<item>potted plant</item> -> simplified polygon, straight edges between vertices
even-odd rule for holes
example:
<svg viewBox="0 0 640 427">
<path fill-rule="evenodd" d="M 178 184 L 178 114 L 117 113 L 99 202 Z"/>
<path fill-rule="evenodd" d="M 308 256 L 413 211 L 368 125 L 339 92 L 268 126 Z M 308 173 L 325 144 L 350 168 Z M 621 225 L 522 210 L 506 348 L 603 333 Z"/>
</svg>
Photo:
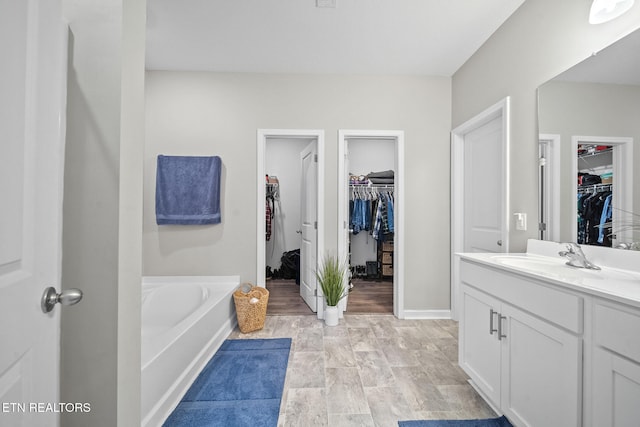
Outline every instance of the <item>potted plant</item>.
<svg viewBox="0 0 640 427">
<path fill-rule="evenodd" d="M 340 262 L 337 257 L 328 255 L 324 258 L 323 265 L 315 272 L 325 298 L 326 306 L 324 316 L 326 326 L 337 326 L 339 322 L 339 311 L 338 304 L 342 298 L 346 296 L 348 292 L 344 284 L 345 275 L 347 267 L 345 262 Z"/>
</svg>

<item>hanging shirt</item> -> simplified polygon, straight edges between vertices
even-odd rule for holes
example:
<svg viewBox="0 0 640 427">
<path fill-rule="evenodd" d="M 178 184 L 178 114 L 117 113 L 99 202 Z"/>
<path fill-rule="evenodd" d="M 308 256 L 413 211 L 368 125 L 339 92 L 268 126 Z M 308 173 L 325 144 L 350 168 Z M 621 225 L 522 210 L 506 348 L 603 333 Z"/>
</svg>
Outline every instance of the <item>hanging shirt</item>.
<svg viewBox="0 0 640 427">
<path fill-rule="evenodd" d="M 383 222 L 382 217 L 382 208 L 383 204 L 381 200 L 379 200 L 377 206 L 375 224 L 374 222 L 374 227 L 372 235 L 374 239 L 379 240 L 383 237 L 382 234 L 383 234 L 382 225 Z"/>
<path fill-rule="evenodd" d="M 270 240 L 272 229 L 271 231 L 272 225 L 272 218 L 273 218 L 271 209 L 269 201 L 267 199 L 265 208 L 266 216 L 266 241 Z"/>
<path fill-rule="evenodd" d="M 365 200 L 364 207 L 364 213 L 363 217 L 364 223 L 364 230 L 371 230 L 371 204 L 372 206 L 371 200 Z"/>
<path fill-rule="evenodd" d="M 598 243 L 602 244 L 604 241 L 606 225 L 607 222 L 611 221 L 612 217 L 612 203 L 611 205 L 612 198 L 611 194 L 606 197 L 600 219 Z"/>
<path fill-rule="evenodd" d="M 393 201 L 389 194 L 386 194 L 387 204 L 387 223 L 390 234 L 394 232 L 394 210 Z"/>
</svg>

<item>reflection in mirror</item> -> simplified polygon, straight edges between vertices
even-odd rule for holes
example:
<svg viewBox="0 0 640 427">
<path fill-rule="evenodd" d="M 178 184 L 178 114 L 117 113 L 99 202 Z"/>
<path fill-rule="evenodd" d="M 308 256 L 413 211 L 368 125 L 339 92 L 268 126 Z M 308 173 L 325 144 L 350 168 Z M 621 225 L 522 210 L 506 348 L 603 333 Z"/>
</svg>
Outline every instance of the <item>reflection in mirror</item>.
<svg viewBox="0 0 640 427">
<path fill-rule="evenodd" d="M 541 239 L 565 242 L 572 241 L 584 244 L 612 247 L 640 249 L 640 168 L 640 98 L 640 29 L 561 74 L 538 88 L 538 123 L 540 147 L 540 193 Z"/>
</svg>

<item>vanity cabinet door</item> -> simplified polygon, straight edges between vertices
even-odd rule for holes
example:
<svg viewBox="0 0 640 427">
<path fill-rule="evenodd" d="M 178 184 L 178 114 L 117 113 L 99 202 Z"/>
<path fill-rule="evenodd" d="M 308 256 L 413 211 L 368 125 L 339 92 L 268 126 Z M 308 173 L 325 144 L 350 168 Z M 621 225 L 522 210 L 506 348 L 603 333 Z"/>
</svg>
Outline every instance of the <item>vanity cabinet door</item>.
<svg viewBox="0 0 640 427">
<path fill-rule="evenodd" d="M 580 338 L 564 330 L 503 302 L 500 312 L 500 323 L 502 352 L 501 399 L 501 408 L 514 425 L 547 427 L 556 426 L 568 427 L 581 425 L 581 403 L 582 347 Z"/>
<path fill-rule="evenodd" d="M 640 327 L 640 310 L 630 307 L 602 301 L 598 301 L 594 307 L 594 320 L 593 375 L 591 385 L 591 393 L 593 405 L 592 415 L 593 419 L 592 426 L 609 426 L 616 427 L 640 425 L 640 341 L 639 335 Z"/>
<path fill-rule="evenodd" d="M 640 416 L 640 364 L 634 362 L 602 348 L 594 348 L 593 391 L 593 426 L 630 427 L 638 427 Z"/>
<path fill-rule="evenodd" d="M 496 406 L 500 404 L 500 392 L 501 356 L 500 343 L 497 338 L 497 326 L 498 313 L 500 305 L 499 301 L 483 293 L 463 284 L 462 291 L 461 317 L 459 335 L 459 364 L 483 394 Z"/>
</svg>

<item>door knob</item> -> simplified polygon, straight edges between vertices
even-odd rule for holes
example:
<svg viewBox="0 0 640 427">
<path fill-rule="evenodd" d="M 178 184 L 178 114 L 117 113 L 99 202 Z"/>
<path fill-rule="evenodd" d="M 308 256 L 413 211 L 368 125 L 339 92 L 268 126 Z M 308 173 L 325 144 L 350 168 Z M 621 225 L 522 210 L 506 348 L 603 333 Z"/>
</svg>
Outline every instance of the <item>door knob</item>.
<svg viewBox="0 0 640 427">
<path fill-rule="evenodd" d="M 65 306 L 73 305 L 77 303 L 82 299 L 83 295 L 82 291 L 74 288 L 62 291 L 59 294 L 54 287 L 47 287 L 44 292 L 41 301 L 41 307 L 44 313 L 50 312 L 54 307 L 57 302 Z"/>
<path fill-rule="evenodd" d="M 498 246 L 502 246 L 502 240 L 499 240 L 496 242 Z"/>
<path fill-rule="evenodd" d="M 302 234 L 302 230 L 296 230 L 297 235 L 298 234 Z"/>
</svg>

